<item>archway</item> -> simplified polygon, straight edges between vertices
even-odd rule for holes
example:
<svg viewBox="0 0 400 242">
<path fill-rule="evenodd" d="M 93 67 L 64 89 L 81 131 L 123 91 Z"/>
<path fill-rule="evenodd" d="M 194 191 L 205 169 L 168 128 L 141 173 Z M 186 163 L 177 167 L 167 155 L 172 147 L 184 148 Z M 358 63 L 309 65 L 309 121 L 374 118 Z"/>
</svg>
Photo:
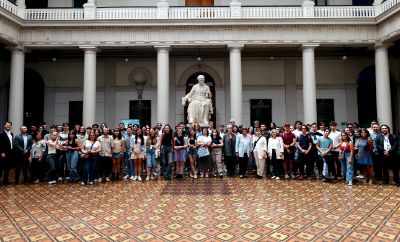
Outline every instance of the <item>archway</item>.
<svg viewBox="0 0 400 242">
<path fill-rule="evenodd" d="M 24 86 L 24 125 L 30 126 L 33 125 L 37 125 L 43 122 L 44 108 L 44 83 L 43 79 L 39 73 L 32 69 L 26 67 L 25 71 Z"/>
<path fill-rule="evenodd" d="M 358 109 L 359 123 L 361 127 L 369 127 L 372 120 L 377 120 L 377 113 L 376 90 L 376 83 L 375 66 L 371 65 L 362 70 L 359 74 L 357 78 L 357 93 Z M 395 83 L 393 82 L 394 78 L 390 72 L 391 90 L 392 110 L 393 120 L 393 124 L 396 124 L 397 116 L 398 111 L 396 107 L 397 99 L 397 92 Z M 391 128 L 395 131 L 394 127 Z"/>
<path fill-rule="evenodd" d="M 215 82 L 212 76 L 207 73 L 203 72 L 196 72 L 189 77 L 186 83 L 186 94 L 188 94 L 191 90 L 194 85 L 198 83 L 197 79 L 198 75 L 204 75 L 205 79 L 205 82 L 210 88 L 212 95 L 213 114 L 212 115 L 210 121 L 213 121 L 215 127 L 216 123 L 216 107 Z M 188 105 L 184 106 L 184 121 L 187 125 L 188 122 L 187 117 L 187 106 Z"/>
</svg>

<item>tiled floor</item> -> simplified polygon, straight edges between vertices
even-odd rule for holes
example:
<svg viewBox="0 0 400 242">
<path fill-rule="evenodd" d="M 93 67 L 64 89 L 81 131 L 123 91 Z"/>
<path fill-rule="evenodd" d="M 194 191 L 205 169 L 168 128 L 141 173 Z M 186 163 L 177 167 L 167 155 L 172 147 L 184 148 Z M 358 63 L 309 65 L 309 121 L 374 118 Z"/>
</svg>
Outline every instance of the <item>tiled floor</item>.
<svg viewBox="0 0 400 242">
<path fill-rule="evenodd" d="M 394 186 L 375 186 L 358 185 L 349 187 L 342 183 L 326 184 L 315 181 L 284 181 L 247 179 L 243 180 L 235 178 L 221 180 L 212 178 L 192 180 L 187 179 L 183 181 L 119 182 L 84 187 L 77 184 L 60 184 L 52 186 L 44 184 L 0 187 L 0 238 L 4 241 L 120 241 L 128 240 L 138 241 L 301 241 L 400 241 L 400 189 Z"/>
</svg>

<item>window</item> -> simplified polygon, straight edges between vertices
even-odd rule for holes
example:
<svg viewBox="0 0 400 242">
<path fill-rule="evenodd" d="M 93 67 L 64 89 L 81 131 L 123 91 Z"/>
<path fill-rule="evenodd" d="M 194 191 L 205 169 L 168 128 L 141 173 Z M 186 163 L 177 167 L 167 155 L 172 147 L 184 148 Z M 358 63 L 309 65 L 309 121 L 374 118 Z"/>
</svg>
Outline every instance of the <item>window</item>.
<svg viewBox="0 0 400 242">
<path fill-rule="evenodd" d="M 261 123 L 263 123 L 269 126 L 269 124 L 272 120 L 272 100 L 270 99 L 251 99 L 250 102 L 250 112 L 251 124 L 253 124 L 255 120 L 257 120 Z"/>
<path fill-rule="evenodd" d="M 48 0 L 26 0 L 26 4 L 25 2 L 27 8 L 29 9 L 33 9 L 48 8 Z"/>
<path fill-rule="evenodd" d="M 88 1 L 86 0 L 74 0 L 74 8 L 83 8 L 83 5 Z"/>
<path fill-rule="evenodd" d="M 315 0 L 315 6 L 327 6 L 327 1 L 329 0 Z"/>
<path fill-rule="evenodd" d="M 131 103 L 130 104 L 129 119 L 138 119 L 140 120 L 140 124 L 141 126 L 148 125 L 146 124 L 151 125 L 151 100 L 140 100 L 142 101 L 137 100 L 133 100 L 129 102 Z"/>
<path fill-rule="evenodd" d="M 72 125 L 78 124 L 82 125 L 83 117 L 83 101 L 70 101 L 69 104 L 69 124 Z"/>
<path fill-rule="evenodd" d="M 333 121 L 335 120 L 334 111 L 334 99 L 317 99 L 317 118 L 318 122 L 325 122 L 325 124 L 330 123 L 328 122 Z"/>
</svg>

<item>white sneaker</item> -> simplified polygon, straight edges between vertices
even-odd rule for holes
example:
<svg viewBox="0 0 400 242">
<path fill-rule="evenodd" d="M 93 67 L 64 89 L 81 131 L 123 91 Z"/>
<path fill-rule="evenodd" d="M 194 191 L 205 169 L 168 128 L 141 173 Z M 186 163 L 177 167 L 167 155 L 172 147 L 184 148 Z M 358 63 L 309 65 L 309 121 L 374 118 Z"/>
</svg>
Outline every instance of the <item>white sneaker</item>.
<svg viewBox="0 0 400 242">
<path fill-rule="evenodd" d="M 63 180 L 62 176 L 61 178 L 60 176 L 58 179 L 58 182 L 62 182 Z"/>
<path fill-rule="evenodd" d="M 37 179 L 34 181 L 34 184 L 37 184 L 41 182 L 39 181 L 41 180 Z"/>
<path fill-rule="evenodd" d="M 155 171 L 152 175 L 155 177 L 153 178 L 157 177 L 157 173 Z"/>
<path fill-rule="evenodd" d="M 272 176 L 271 179 L 276 179 L 276 176 Z"/>
<path fill-rule="evenodd" d="M 49 180 L 48 184 L 51 185 L 55 184 L 57 182 L 54 180 L 50 181 Z"/>
<path fill-rule="evenodd" d="M 154 174 L 151 174 L 150 176 L 150 180 L 154 180 L 155 178 Z"/>
<path fill-rule="evenodd" d="M 277 177 L 274 179 L 279 180 L 280 180 L 280 177 Z"/>
<path fill-rule="evenodd" d="M 139 181 L 143 181 L 142 180 L 141 176 L 138 176 L 137 180 Z"/>
<path fill-rule="evenodd" d="M 197 174 L 194 174 L 193 178 L 195 179 L 199 178 L 197 176 Z"/>
<path fill-rule="evenodd" d="M 351 181 L 349 181 L 348 186 L 352 186 L 353 184 L 353 182 Z"/>
<path fill-rule="evenodd" d="M 204 176 L 204 174 L 202 173 L 200 173 L 200 178 L 203 178 Z"/>
<path fill-rule="evenodd" d="M 290 177 L 290 176 L 286 174 L 285 177 L 285 179 L 289 179 Z"/>
<path fill-rule="evenodd" d="M 361 175 L 356 176 L 357 179 L 364 179 L 364 176 L 360 174 Z"/>
<path fill-rule="evenodd" d="M 124 179 L 128 179 L 129 177 L 129 175 L 127 175 L 122 178 Z"/>
<path fill-rule="evenodd" d="M 95 178 L 93 182 L 96 183 L 99 181 L 96 179 Z"/>
<path fill-rule="evenodd" d="M 87 185 L 83 182 L 81 182 L 81 185 L 83 186 Z"/>
<path fill-rule="evenodd" d="M 98 183 L 101 183 L 102 182 L 102 178 L 98 178 Z"/>
<path fill-rule="evenodd" d="M 207 173 L 205 173 L 205 177 L 208 178 L 209 176 L 209 174 Z"/>
<path fill-rule="evenodd" d="M 106 179 L 106 182 L 110 182 L 110 181 L 109 177 L 106 177 L 105 181 Z"/>
<path fill-rule="evenodd" d="M 134 175 L 130 176 L 130 178 L 128 179 L 133 180 L 136 178 L 133 176 Z"/>
<path fill-rule="evenodd" d="M 146 181 L 149 181 L 150 180 L 150 176 L 146 176 Z"/>
<path fill-rule="evenodd" d="M 295 175 L 293 174 L 291 174 L 291 178 L 294 179 L 295 179 Z"/>
</svg>

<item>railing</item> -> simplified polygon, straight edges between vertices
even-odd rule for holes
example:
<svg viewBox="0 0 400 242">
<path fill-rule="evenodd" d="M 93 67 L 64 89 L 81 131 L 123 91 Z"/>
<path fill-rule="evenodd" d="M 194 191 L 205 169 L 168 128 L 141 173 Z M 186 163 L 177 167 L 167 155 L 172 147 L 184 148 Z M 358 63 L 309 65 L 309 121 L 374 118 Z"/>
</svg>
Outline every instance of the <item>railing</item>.
<svg viewBox="0 0 400 242">
<path fill-rule="evenodd" d="M 96 11 L 96 15 L 97 19 L 156 19 L 157 17 L 157 8 L 98 8 Z"/>
<path fill-rule="evenodd" d="M 314 10 L 314 17 L 317 18 L 374 18 L 376 15 L 376 8 L 374 7 L 355 7 L 351 6 L 353 7 L 315 7 Z"/>
<path fill-rule="evenodd" d="M 155 19 L 159 18 L 176 19 L 228 19 L 232 18 L 255 19 L 272 19 L 315 18 L 351 18 L 355 19 L 366 18 L 374 18 L 394 7 L 400 5 L 400 0 L 388 0 L 377 6 L 336 6 L 305 8 L 299 7 L 258 7 L 242 6 L 239 12 L 234 13 L 232 8 L 228 7 L 171 7 L 164 9 L 160 9 L 156 7 L 147 7 L 101 8 L 93 9 L 93 12 L 73 8 L 55 9 L 50 8 L 44 9 L 25 9 L 25 20 L 73 20 L 96 19 L 104 20 L 115 19 Z M 18 7 L 7 0 L 0 0 L 0 7 L 16 15 Z M 92 17 L 89 17 L 84 13 L 88 13 Z"/>
<path fill-rule="evenodd" d="M 270 19 L 291 18 L 302 18 L 303 16 L 303 9 L 300 7 L 242 7 L 241 11 L 242 13 L 242 17 L 245 18 L 265 18 Z"/>
<path fill-rule="evenodd" d="M 0 0 L 0 7 L 5 9 L 10 12 L 14 14 L 17 14 L 17 6 L 7 0 Z"/>
<path fill-rule="evenodd" d="M 80 20 L 84 19 L 84 10 L 82 9 L 27 9 L 25 12 L 25 18 L 29 20 Z"/>
<path fill-rule="evenodd" d="M 387 11 L 396 5 L 400 3 L 400 0 L 388 0 L 384 2 L 379 6 L 377 6 L 379 13 L 378 11 L 377 16 Z"/>
<path fill-rule="evenodd" d="M 172 19 L 215 19 L 230 18 L 231 16 L 231 11 L 229 7 L 200 7 L 202 8 L 194 7 L 184 7 L 180 8 L 169 8 L 169 18 Z"/>
</svg>

